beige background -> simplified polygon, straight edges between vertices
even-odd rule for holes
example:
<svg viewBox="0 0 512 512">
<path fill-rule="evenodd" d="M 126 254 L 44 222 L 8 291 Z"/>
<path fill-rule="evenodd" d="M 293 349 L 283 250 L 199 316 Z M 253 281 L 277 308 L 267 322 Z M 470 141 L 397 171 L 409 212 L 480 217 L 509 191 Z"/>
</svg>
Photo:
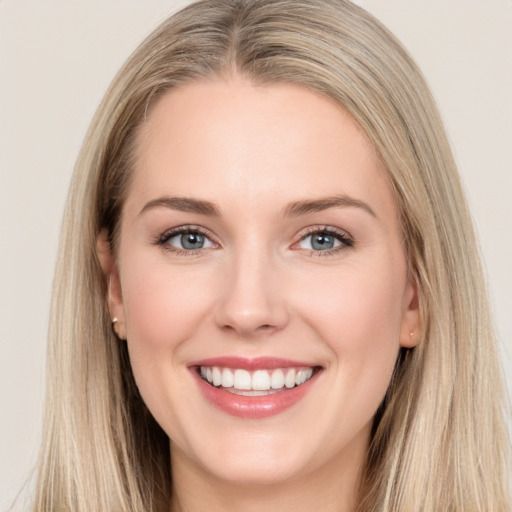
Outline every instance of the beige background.
<svg viewBox="0 0 512 512">
<path fill-rule="evenodd" d="M 3 333 L 0 342 L 0 510 L 5 511 L 35 462 L 39 439 L 43 396 L 45 340 L 52 274 L 62 209 L 73 164 L 91 116 L 115 71 L 146 34 L 171 12 L 188 1 L 134 0 L 97 0 L 79 3 L 62 0 L 0 0 L 0 318 Z M 361 0 L 357 1 L 380 18 L 402 40 L 420 64 L 431 85 L 447 125 L 475 217 L 487 270 L 508 379 L 512 382 L 512 70 L 512 0 Z"/>
</svg>

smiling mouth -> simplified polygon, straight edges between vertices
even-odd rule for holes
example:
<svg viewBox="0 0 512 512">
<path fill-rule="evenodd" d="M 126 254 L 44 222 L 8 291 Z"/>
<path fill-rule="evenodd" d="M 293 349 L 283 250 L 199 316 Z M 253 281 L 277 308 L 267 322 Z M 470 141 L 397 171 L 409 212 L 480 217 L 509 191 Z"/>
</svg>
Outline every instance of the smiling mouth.
<svg viewBox="0 0 512 512">
<path fill-rule="evenodd" d="M 310 379 L 318 369 L 317 367 L 297 367 L 275 368 L 271 370 L 263 369 L 257 369 L 253 371 L 215 366 L 199 366 L 197 370 L 202 380 L 214 387 L 219 388 L 230 393 L 243 396 L 266 396 L 278 393 L 298 387 L 302 385 Z"/>
</svg>

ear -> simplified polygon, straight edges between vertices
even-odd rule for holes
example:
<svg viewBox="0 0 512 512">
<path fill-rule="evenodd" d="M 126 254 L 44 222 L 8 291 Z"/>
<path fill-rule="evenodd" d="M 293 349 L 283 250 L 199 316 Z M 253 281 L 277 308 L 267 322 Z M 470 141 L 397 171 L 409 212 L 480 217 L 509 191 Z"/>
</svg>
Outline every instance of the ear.
<svg viewBox="0 0 512 512">
<path fill-rule="evenodd" d="M 411 275 L 404 294 L 403 311 L 400 334 L 400 346 L 406 348 L 411 348 L 417 345 L 420 340 L 420 320 L 419 297 L 417 280 Z"/>
<path fill-rule="evenodd" d="M 97 253 L 99 261 L 108 284 L 108 291 L 107 302 L 111 319 L 113 322 L 113 328 L 117 336 L 121 339 L 126 340 L 126 328 L 125 315 L 118 269 L 118 267 L 112 252 L 109 240 L 105 229 L 100 232 L 97 238 Z"/>
</svg>

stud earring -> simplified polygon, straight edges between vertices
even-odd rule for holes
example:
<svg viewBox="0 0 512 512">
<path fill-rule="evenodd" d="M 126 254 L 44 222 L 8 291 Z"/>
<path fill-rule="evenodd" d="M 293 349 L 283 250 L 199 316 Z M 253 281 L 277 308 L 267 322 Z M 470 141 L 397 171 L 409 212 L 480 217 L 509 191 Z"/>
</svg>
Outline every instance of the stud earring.
<svg viewBox="0 0 512 512">
<path fill-rule="evenodd" d="M 117 325 L 118 321 L 119 321 L 117 317 L 115 317 L 111 319 L 111 321 L 112 329 L 116 337 L 120 339 L 120 338 Z"/>
</svg>

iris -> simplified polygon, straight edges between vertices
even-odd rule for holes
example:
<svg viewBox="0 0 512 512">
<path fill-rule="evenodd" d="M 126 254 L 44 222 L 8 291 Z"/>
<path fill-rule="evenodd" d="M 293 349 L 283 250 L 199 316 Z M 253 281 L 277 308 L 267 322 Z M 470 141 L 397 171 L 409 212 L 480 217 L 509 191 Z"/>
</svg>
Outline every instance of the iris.
<svg viewBox="0 0 512 512">
<path fill-rule="evenodd" d="M 324 250 L 333 249 L 335 241 L 334 236 L 323 233 L 318 233 L 310 236 L 312 237 L 311 244 L 312 248 L 316 250 Z"/>
<path fill-rule="evenodd" d="M 204 244 L 205 236 L 199 233 L 187 233 L 181 235 L 180 240 L 181 244 L 184 249 L 190 250 L 194 250 L 201 249 Z"/>
</svg>

